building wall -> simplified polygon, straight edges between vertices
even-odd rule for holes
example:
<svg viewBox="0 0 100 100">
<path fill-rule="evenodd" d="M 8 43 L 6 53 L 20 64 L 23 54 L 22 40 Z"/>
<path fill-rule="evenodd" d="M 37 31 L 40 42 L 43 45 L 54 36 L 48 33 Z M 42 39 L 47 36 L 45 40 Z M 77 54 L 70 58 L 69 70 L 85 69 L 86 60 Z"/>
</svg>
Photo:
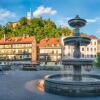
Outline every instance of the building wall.
<svg viewBox="0 0 100 100">
<path fill-rule="evenodd" d="M 36 41 L 35 39 L 32 43 L 32 47 L 31 50 L 32 48 L 31 55 L 32 59 L 31 59 L 33 64 L 37 62 L 37 55 L 38 57 L 37 52 L 37 46 Z"/>
<path fill-rule="evenodd" d="M 24 37 L 26 38 L 22 37 L 18 37 L 14 38 L 9 38 L 9 39 L 7 38 L 3 41 L 2 42 L 3 39 L 0 40 L 0 62 L 3 63 L 11 63 L 9 64 L 14 63 L 22 64 L 25 63 L 31 63 L 35 62 L 36 64 L 37 57 L 36 50 L 37 52 L 36 46 L 36 42 L 34 38 L 32 37 Z"/>
<path fill-rule="evenodd" d="M 40 56 L 41 54 L 45 54 L 44 55 L 47 54 L 48 58 L 48 62 L 55 62 L 61 59 L 61 51 L 62 53 L 61 48 L 55 48 L 57 47 L 53 48 L 55 47 L 51 48 L 40 48 Z M 43 55 L 42 55 L 42 56 L 43 56 Z"/>
<path fill-rule="evenodd" d="M 97 53 L 100 54 L 100 38 L 98 41 Z"/>
<path fill-rule="evenodd" d="M 98 43 L 97 45 L 97 39 L 91 39 L 91 40 L 90 44 L 86 46 L 82 46 L 80 47 L 81 55 L 82 58 L 91 58 L 95 59 L 97 55 L 97 47 Z M 72 58 L 73 57 L 74 47 L 72 46 L 67 46 L 69 45 L 64 46 L 63 39 L 66 37 L 62 37 L 63 51 L 63 55 L 69 58 Z"/>
<path fill-rule="evenodd" d="M 59 38 L 44 38 L 46 39 L 42 39 L 40 42 L 39 47 L 39 58 L 41 59 L 38 59 L 42 62 L 51 62 L 55 63 L 60 62 L 62 54 L 62 52 L 61 39 Z"/>
<path fill-rule="evenodd" d="M 57 60 L 61 61 L 59 60 L 63 57 L 61 56 L 69 58 L 73 58 L 74 46 L 66 45 L 64 45 L 63 39 L 67 37 L 62 36 L 60 40 L 62 40 L 55 46 L 54 47 L 55 42 L 54 42 L 56 39 L 51 42 L 52 41 L 49 41 L 53 39 L 40 40 L 42 41 L 40 44 L 39 50 L 41 51 L 39 51 L 42 58 L 44 57 L 42 56 L 46 57 L 49 56 L 49 60 L 47 61 L 56 62 Z M 81 54 L 81 58 L 90 58 L 95 59 L 97 55 L 98 49 L 98 45 L 97 38 L 93 37 L 89 37 L 91 40 L 90 44 L 86 46 L 81 46 L 80 48 Z M 44 60 L 45 61 L 46 61 L 45 57 Z M 58 47 L 56 46 L 59 45 Z"/>
<path fill-rule="evenodd" d="M 94 58 L 95 59 L 97 55 L 97 39 L 91 39 L 91 40 L 90 44 L 85 47 L 86 46 L 82 46 L 81 49 L 81 53 L 82 55 L 81 56 L 85 58 Z"/>
</svg>

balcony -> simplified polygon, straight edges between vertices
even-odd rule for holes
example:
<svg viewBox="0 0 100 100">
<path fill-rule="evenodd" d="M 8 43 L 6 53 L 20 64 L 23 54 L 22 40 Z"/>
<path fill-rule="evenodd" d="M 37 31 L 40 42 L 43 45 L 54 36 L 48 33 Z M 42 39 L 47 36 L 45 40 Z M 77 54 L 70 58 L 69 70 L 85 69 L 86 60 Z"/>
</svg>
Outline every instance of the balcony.
<svg viewBox="0 0 100 100">
<path fill-rule="evenodd" d="M 29 61 L 27 60 L 31 61 L 31 58 L 18 58 L 20 59 L 16 58 L 15 59 L 13 58 L 9 59 L 11 58 L 7 58 L 3 57 L 5 58 L 0 58 L 0 61 Z"/>
</svg>

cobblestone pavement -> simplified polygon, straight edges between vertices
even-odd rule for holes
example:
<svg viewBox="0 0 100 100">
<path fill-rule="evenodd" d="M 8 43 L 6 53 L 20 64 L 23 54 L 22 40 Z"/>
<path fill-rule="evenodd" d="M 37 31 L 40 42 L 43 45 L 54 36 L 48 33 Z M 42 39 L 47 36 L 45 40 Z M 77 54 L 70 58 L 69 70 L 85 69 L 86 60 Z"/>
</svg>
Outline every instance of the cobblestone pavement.
<svg viewBox="0 0 100 100">
<path fill-rule="evenodd" d="M 0 100 L 100 100 L 100 96 L 94 97 L 67 97 L 55 95 L 44 92 L 41 92 L 37 90 L 36 85 L 36 80 L 43 78 L 45 75 L 53 73 L 58 73 L 53 71 L 52 72 L 48 71 L 7 71 L 9 72 L 0 73 Z M 29 85 L 31 86 L 28 86 Z"/>
</svg>

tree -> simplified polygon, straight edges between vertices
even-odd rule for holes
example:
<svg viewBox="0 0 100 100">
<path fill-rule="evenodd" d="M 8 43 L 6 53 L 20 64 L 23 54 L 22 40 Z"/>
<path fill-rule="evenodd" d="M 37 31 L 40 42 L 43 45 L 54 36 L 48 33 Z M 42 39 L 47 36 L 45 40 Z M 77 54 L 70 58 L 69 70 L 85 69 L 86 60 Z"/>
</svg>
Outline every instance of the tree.
<svg viewBox="0 0 100 100">
<path fill-rule="evenodd" d="M 0 38 L 2 38 L 5 32 L 5 27 L 1 25 L 0 26 Z"/>
<path fill-rule="evenodd" d="M 65 27 L 60 27 L 58 28 L 58 32 L 60 36 L 61 36 L 63 32 L 65 36 L 73 36 L 74 33 L 73 30 L 69 29 L 70 28 L 63 26 Z"/>
<path fill-rule="evenodd" d="M 99 67 L 100 69 L 100 54 L 98 54 L 95 62 L 96 67 Z"/>
<path fill-rule="evenodd" d="M 80 36 L 85 37 L 87 37 L 87 34 L 86 33 L 82 33 L 81 31 Z"/>
<path fill-rule="evenodd" d="M 53 37 L 58 37 L 58 38 L 62 36 L 62 34 L 63 32 L 65 36 L 72 36 L 74 35 L 74 31 L 70 29 L 67 27 L 57 27 L 55 23 L 51 20 L 50 19 L 50 18 L 46 20 L 41 18 L 33 18 L 29 20 L 25 17 L 21 17 L 23 18 L 20 18 L 15 27 L 13 27 L 12 23 L 9 22 L 5 25 L 7 26 L 4 26 L 0 25 L 0 37 L 3 37 L 3 34 L 6 34 L 6 37 L 19 36 L 27 35 L 31 36 L 35 36 L 38 43 L 39 43 L 41 39 L 48 37 L 48 38 Z M 84 35 L 83 33 L 82 35 Z"/>
<path fill-rule="evenodd" d="M 28 24 L 28 19 L 25 17 L 23 17 L 18 21 L 20 26 L 24 26 L 22 25 L 26 26 L 25 25 L 27 26 Z"/>
</svg>

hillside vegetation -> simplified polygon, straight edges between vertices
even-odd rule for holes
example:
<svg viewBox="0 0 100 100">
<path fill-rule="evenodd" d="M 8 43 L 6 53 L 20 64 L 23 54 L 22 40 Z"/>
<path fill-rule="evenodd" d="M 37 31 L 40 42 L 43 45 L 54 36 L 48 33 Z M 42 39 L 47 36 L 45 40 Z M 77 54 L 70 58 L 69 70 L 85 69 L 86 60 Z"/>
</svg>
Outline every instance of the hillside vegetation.
<svg viewBox="0 0 100 100">
<path fill-rule="evenodd" d="M 60 37 L 62 34 L 63 32 L 63 35 L 68 36 L 72 36 L 74 33 L 72 30 L 67 27 L 57 27 L 55 23 L 49 19 L 45 20 L 41 18 L 33 18 L 30 20 L 29 20 L 25 17 L 22 18 L 17 21 L 17 25 L 14 27 L 11 22 L 9 22 L 5 25 L 7 26 L 4 26 L 0 25 L 0 37 L 1 39 L 4 35 L 4 33 L 6 37 L 19 36 L 27 35 L 31 36 L 35 36 L 38 43 L 41 39 L 42 39 L 46 37 L 50 38 L 51 37 Z M 83 32 L 82 35 L 85 35 Z"/>
</svg>

